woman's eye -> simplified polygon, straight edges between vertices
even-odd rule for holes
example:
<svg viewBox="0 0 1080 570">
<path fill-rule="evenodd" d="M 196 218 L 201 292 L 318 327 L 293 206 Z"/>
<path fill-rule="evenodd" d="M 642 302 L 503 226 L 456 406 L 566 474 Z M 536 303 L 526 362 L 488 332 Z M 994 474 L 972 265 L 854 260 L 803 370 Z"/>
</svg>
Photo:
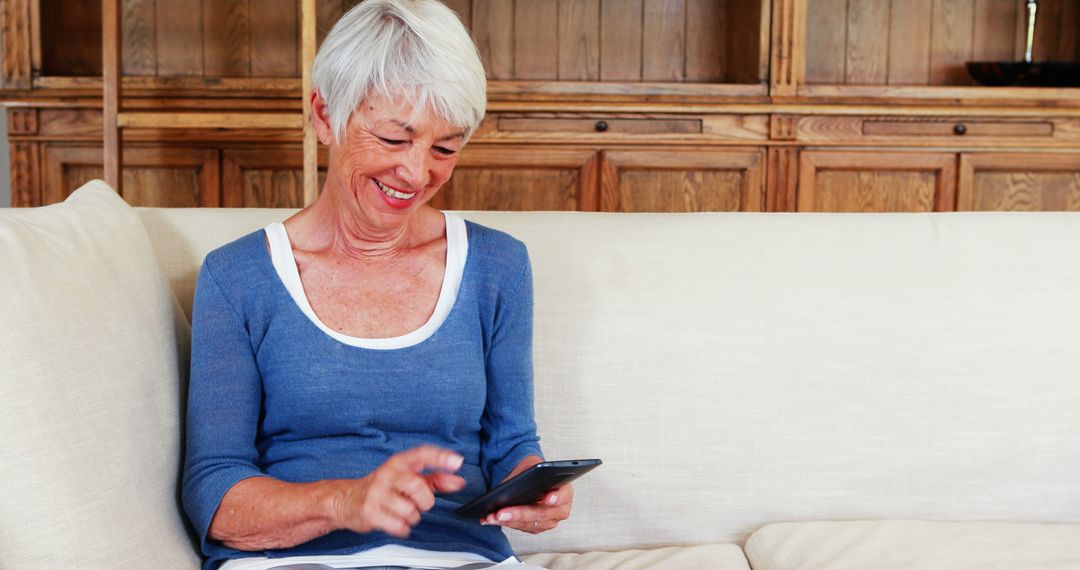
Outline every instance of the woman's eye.
<svg viewBox="0 0 1080 570">
<path fill-rule="evenodd" d="M 384 143 L 394 146 L 404 144 L 405 141 L 396 139 L 392 139 L 381 137 L 377 137 Z"/>
<path fill-rule="evenodd" d="M 437 146 L 433 148 L 439 153 L 443 155 L 448 156 L 455 154 L 457 152 L 454 150 L 449 148 Z"/>
</svg>

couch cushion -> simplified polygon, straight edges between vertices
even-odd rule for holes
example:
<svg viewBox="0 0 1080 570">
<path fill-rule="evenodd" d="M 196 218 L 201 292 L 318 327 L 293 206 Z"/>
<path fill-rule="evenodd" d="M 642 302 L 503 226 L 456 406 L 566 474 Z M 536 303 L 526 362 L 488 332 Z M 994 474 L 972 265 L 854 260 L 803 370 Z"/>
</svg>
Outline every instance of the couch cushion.
<svg viewBox="0 0 1080 570">
<path fill-rule="evenodd" d="M 996 570 L 1063 570 L 1080 568 L 1080 525 L 985 523 L 970 522 L 956 523 L 896 520 L 879 521 L 815 522 L 770 524 L 755 532 L 746 543 L 746 554 L 754 570 L 866 569 L 901 570 Z"/>
<path fill-rule="evenodd" d="M 62 204 L 29 210 L 0 210 L 0 316 L 0 498 L 0 550 L 5 568 L 195 568 L 199 562 L 185 529 L 177 500 L 177 484 L 181 461 L 180 408 L 190 332 L 157 262 L 139 218 L 114 192 L 101 182 L 90 182 Z"/>
<path fill-rule="evenodd" d="M 690 547 L 671 547 L 648 550 L 627 550 L 614 552 L 564 553 L 548 553 L 534 554 L 522 557 L 525 562 L 552 570 L 578 570 L 582 569 L 597 570 L 613 569 L 626 570 L 647 570 L 661 568 L 668 570 L 695 570 L 707 568 L 711 570 L 751 570 L 741 549 L 735 544 L 710 544 Z"/>
</svg>

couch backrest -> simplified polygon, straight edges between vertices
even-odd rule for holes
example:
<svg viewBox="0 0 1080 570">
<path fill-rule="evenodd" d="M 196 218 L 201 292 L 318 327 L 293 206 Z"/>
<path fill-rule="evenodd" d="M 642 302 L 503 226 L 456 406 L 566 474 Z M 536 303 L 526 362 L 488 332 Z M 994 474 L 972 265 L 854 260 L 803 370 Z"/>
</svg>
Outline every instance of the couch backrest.
<svg viewBox="0 0 1080 570">
<path fill-rule="evenodd" d="M 520 551 L 610 549 L 629 546 L 737 541 L 764 523 L 813 519 L 906 518 L 1080 522 L 1080 214 L 989 214 L 893 215 L 470 213 L 465 217 L 508 231 L 529 244 L 536 284 L 535 348 L 537 415 L 549 458 L 602 457 L 606 466 L 579 482 L 575 517 L 553 534 L 513 538 Z M 199 260 L 211 248 L 291 213 L 284 210 L 142 210 L 142 214 L 162 263 L 187 311 Z"/>
</svg>

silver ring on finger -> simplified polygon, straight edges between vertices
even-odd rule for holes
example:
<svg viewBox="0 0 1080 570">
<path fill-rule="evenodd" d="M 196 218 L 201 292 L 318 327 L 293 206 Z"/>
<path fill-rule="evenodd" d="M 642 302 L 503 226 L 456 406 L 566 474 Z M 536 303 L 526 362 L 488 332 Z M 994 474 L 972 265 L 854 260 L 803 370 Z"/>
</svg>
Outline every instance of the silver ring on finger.
<svg viewBox="0 0 1080 570">
<path fill-rule="evenodd" d="M 531 530 L 535 530 L 537 528 L 539 520 L 534 520 L 531 527 Z"/>
</svg>

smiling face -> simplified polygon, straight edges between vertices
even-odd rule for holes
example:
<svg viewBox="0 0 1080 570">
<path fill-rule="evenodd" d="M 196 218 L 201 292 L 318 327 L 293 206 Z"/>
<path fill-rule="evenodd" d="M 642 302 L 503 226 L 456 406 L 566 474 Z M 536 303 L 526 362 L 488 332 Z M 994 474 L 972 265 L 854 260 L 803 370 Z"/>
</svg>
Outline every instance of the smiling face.
<svg viewBox="0 0 1080 570">
<path fill-rule="evenodd" d="M 465 140 L 466 129 L 449 124 L 430 109 L 417 111 L 408 103 L 392 100 L 380 94 L 368 96 L 350 118 L 343 144 L 334 140 L 332 128 L 325 119 L 325 106 L 317 93 L 313 98 L 313 113 L 319 138 L 329 149 L 329 166 L 323 193 L 332 192 L 339 207 L 354 208 L 367 220 L 379 226 L 392 227 L 405 223 L 409 216 L 427 204 L 451 175 Z"/>
</svg>

